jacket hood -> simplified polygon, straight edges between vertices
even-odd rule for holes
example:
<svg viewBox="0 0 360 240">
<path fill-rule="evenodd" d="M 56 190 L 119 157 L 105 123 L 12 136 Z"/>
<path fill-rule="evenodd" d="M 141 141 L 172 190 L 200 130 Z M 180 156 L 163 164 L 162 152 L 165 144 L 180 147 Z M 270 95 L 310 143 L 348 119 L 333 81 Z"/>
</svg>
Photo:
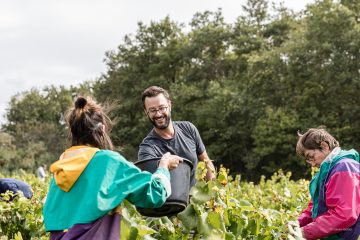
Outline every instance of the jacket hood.
<svg viewBox="0 0 360 240">
<path fill-rule="evenodd" d="M 356 150 L 352 149 L 350 150 L 346 150 L 348 151 L 342 150 L 337 157 L 338 158 L 342 159 L 347 158 L 352 159 L 358 162 L 359 162 L 359 154 Z"/>
<path fill-rule="evenodd" d="M 70 190 L 87 166 L 95 154 L 100 149 L 87 146 L 73 146 L 65 151 L 60 157 L 60 159 L 51 165 L 50 170 L 54 175 L 54 178 L 57 186 L 61 189 L 66 192 L 70 191 Z"/>
</svg>

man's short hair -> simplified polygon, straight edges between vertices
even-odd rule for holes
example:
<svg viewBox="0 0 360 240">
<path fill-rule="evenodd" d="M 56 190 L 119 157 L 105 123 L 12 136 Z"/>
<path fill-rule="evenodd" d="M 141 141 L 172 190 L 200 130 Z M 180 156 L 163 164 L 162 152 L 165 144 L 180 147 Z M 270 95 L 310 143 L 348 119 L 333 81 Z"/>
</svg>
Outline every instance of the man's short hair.
<svg viewBox="0 0 360 240">
<path fill-rule="evenodd" d="M 164 89 L 160 87 L 156 86 L 151 86 L 144 90 L 144 92 L 142 94 L 142 101 L 144 109 L 145 107 L 145 98 L 148 97 L 155 97 L 159 95 L 159 94 L 163 94 L 168 101 L 170 101 L 170 97 L 168 92 Z"/>
</svg>

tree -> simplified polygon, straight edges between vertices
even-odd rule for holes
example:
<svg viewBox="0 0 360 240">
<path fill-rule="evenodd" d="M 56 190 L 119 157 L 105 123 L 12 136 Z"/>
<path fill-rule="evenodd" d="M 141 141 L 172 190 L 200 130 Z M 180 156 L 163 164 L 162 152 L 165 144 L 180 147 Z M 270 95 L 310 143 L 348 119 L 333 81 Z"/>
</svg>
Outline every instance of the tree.
<svg viewBox="0 0 360 240">
<path fill-rule="evenodd" d="M 119 105 L 115 114 L 118 119 L 118 123 L 113 130 L 112 137 L 115 143 L 128 159 L 135 160 L 137 157 L 137 149 L 139 144 L 150 128 L 150 126 L 143 112 L 141 102 L 141 94 L 144 89 L 152 85 L 157 85 L 167 88 L 176 81 L 181 72 L 182 60 L 182 47 L 187 41 L 180 30 L 180 25 L 171 21 L 168 17 L 158 23 L 152 22 L 148 27 L 140 22 L 138 25 L 138 30 L 136 36 L 125 36 L 124 43 L 120 45 L 116 51 L 111 51 L 106 54 L 106 62 L 108 67 L 108 71 L 98 82 L 95 87 L 95 96 L 101 101 L 117 101 Z"/>
<path fill-rule="evenodd" d="M 303 32 L 296 36 L 290 44 L 289 42 L 290 52 L 289 63 L 290 75 L 294 84 L 295 90 L 293 107 L 299 114 L 301 124 L 304 128 L 313 126 L 324 125 L 328 126 L 340 140 L 345 147 L 352 147 L 356 146 L 359 139 L 359 113 L 357 105 L 359 98 L 358 90 L 360 89 L 359 72 L 360 67 L 359 62 L 359 50 L 360 46 L 359 37 L 359 25 L 356 17 L 356 13 L 341 4 L 330 1 L 318 1 L 314 4 L 309 6 L 308 14 L 304 19 L 304 23 Z"/>
<path fill-rule="evenodd" d="M 148 25 L 139 22 L 136 35 L 127 35 L 117 49 L 106 53 L 107 72 L 92 85 L 85 85 L 80 88 L 33 90 L 12 98 L 8 112 L 8 123 L 3 128 L 14 140 L 15 147 L 7 148 L 9 153 L 4 159 L 12 159 L 13 153 L 15 157 L 22 148 L 27 152 L 33 149 L 29 163 L 35 159 L 56 157 L 44 155 L 44 149 L 51 154 L 59 153 L 63 143 L 54 144 L 60 135 L 65 139 L 63 126 L 58 122 L 74 95 L 80 91 L 93 93 L 99 102 L 115 101 L 119 107 L 112 114 L 119 120 L 111 136 L 120 151 L 130 160 L 137 160 L 138 145 L 152 127 L 143 111 L 140 99 L 142 91 L 153 84 L 168 89 L 173 100 L 173 120 L 187 120 L 193 122 L 198 128 L 209 153 L 217 165 L 224 165 L 234 173 L 240 173 L 247 179 L 258 180 L 261 175 L 270 175 L 278 169 L 292 170 L 296 179 L 310 173 L 302 161 L 295 157 L 296 132 L 320 125 L 326 125 L 339 140 L 344 148 L 356 147 L 360 134 L 360 111 L 358 107 L 360 84 L 359 73 L 360 65 L 360 37 L 358 15 L 358 4 L 354 1 L 316 1 L 300 13 L 295 13 L 283 7 L 274 5 L 274 11 L 268 11 L 268 0 L 248 0 L 244 7 L 244 13 L 238 17 L 235 23 L 229 24 L 224 21 L 221 10 L 196 13 L 186 29 L 184 24 L 174 22 L 168 17 L 158 22 L 152 22 Z"/>
<path fill-rule="evenodd" d="M 42 90 L 32 89 L 28 91 L 20 93 L 12 97 L 6 115 L 7 119 L 7 123 L 3 125 L 3 134 L 1 138 L 7 143 L 4 146 L 4 153 L 0 158 L 0 162 L 4 163 L 5 168 L 11 171 L 17 169 L 21 168 L 32 171 L 38 166 L 45 163 L 49 165 L 58 158 L 67 145 L 67 131 L 64 120 L 64 115 L 72 103 L 74 96 L 81 93 L 90 94 L 90 83 L 85 83 L 77 88 L 73 87 L 68 88 L 62 87 L 57 88 L 52 86 L 46 87 Z"/>
</svg>

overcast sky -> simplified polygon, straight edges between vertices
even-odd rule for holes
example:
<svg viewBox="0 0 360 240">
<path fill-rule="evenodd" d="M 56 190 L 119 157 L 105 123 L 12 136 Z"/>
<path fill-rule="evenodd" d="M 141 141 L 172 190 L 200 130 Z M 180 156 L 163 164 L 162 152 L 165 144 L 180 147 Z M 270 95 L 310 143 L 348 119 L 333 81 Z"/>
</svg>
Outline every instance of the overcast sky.
<svg viewBox="0 0 360 240">
<path fill-rule="evenodd" d="M 194 13 L 207 10 L 214 11 L 220 7 L 227 22 L 234 22 L 241 12 L 241 7 L 247 0 L 95 0 L 1 0 L 0 7 L 0 116 L 0 123 L 5 122 L 3 117 L 11 97 L 17 93 L 35 88 L 41 89 L 45 86 L 53 85 L 57 86 L 62 85 L 67 86 L 76 85 L 86 80 L 93 80 L 107 70 L 103 61 L 105 52 L 116 48 L 121 42 L 125 34 L 135 33 L 137 29 L 137 22 L 141 21 L 147 24 L 151 21 L 157 21 L 167 16 L 180 23 L 189 23 Z M 314 2 L 314 0 L 284 0 L 285 6 L 297 11 L 304 9 L 306 4 Z"/>
</svg>

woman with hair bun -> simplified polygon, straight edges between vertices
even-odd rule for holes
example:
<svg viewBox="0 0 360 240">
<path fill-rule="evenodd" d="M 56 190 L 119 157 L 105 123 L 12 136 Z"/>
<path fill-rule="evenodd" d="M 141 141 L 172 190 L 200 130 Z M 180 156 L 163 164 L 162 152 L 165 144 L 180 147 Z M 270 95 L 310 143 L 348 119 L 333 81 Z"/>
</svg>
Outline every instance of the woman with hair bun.
<svg viewBox="0 0 360 240">
<path fill-rule="evenodd" d="M 164 154 L 159 163 L 159 167 L 155 173 L 143 172 L 116 152 L 112 151 L 113 145 L 108 134 L 112 125 L 111 121 L 104 108 L 89 97 L 78 97 L 66 117 L 70 133 L 71 147 L 65 150 L 58 160 L 50 166 L 50 170 L 54 176 L 51 181 L 49 190 L 43 210 L 44 219 L 46 231 L 50 231 L 50 240 L 93 239 L 101 240 L 110 239 L 120 239 L 120 215 L 115 211 L 121 203 L 125 199 L 137 206 L 145 208 L 154 208 L 161 207 L 171 193 L 170 177 L 169 170 L 176 168 L 183 159 L 169 153 Z"/>
</svg>

